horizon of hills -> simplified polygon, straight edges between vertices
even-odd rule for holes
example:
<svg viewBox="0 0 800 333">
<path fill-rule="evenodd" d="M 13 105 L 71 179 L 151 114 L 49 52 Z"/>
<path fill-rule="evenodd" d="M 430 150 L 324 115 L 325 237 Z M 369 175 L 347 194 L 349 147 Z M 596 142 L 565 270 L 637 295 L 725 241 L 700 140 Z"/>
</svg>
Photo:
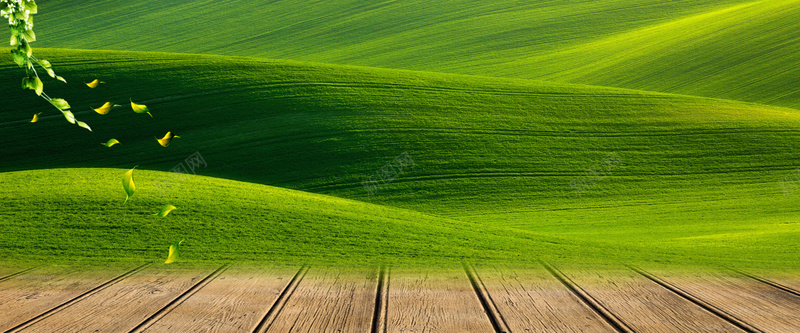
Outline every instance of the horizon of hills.
<svg viewBox="0 0 800 333">
<path fill-rule="evenodd" d="M 69 99 L 77 117 L 94 127 L 93 133 L 67 124 L 59 114 L 45 114 L 33 125 L 28 116 L 48 108 L 34 95 L 5 96 L 0 121 L 5 158 L 0 163 L 0 171 L 22 171 L 44 183 L 64 170 L 86 178 L 93 169 L 66 170 L 61 168 L 119 168 L 119 173 L 136 165 L 141 172 L 166 171 L 196 151 L 209 163 L 200 175 L 275 186 L 394 207 L 426 214 L 432 224 L 449 224 L 452 241 L 441 241 L 434 230 L 415 237 L 414 228 L 402 227 L 390 237 L 420 239 L 399 257 L 433 261 L 432 256 L 418 254 L 427 242 L 441 242 L 436 258 L 463 258 L 469 251 L 460 240 L 475 240 L 486 229 L 497 237 L 479 243 L 481 249 L 510 249 L 481 257 L 491 261 L 528 249 L 539 252 L 536 257 L 508 259 L 526 263 L 537 258 L 594 258 L 601 261 L 624 257 L 633 262 L 660 262 L 793 268 L 791 249 L 797 247 L 796 198 L 783 196 L 777 182 L 799 164 L 795 154 L 800 116 L 794 109 L 707 98 L 593 86 L 251 58 L 185 54 L 39 49 L 37 54 L 50 59 L 71 84 L 47 83 L 48 94 Z M 247 197 L 221 196 L 239 208 L 226 215 L 225 208 L 212 204 L 215 189 L 188 188 L 160 199 L 191 205 L 191 197 L 201 204 L 172 231 L 188 233 L 195 223 L 238 224 L 255 227 L 275 218 L 273 204 L 255 205 Z M 119 200 L 104 197 L 119 185 L 112 182 L 99 194 L 86 193 L 87 187 L 56 187 L 43 197 L 25 189 L 25 180 L 7 181 L 6 207 L 22 207 L 17 200 L 37 202 L 33 207 L 55 207 L 69 221 L 83 223 L 99 202 L 106 207 Z M 365 255 L 368 242 L 352 232 L 352 220 L 334 227 L 344 238 L 312 238 L 310 228 L 284 239 L 302 240 L 301 249 L 325 248 L 309 257 L 349 260 Z M 360 182 L 404 151 L 418 165 L 370 198 Z M 569 183 L 612 152 L 624 163 L 578 198 Z M 252 244 L 221 244 L 210 231 L 203 236 L 204 258 L 252 258 Z M 108 101 L 124 104 L 130 98 L 151 108 L 153 119 L 121 107 L 102 117 L 89 109 Z M 32 211 L 6 210 L 6 227 L 23 228 Z M 117 205 L 111 217 L 93 217 L 108 227 L 120 213 L 138 222 L 145 215 L 141 206 L 137 216 Z M 0 82 L 17 82 L 20 71 L 11 64 L 0 65 Z M 182 136 L 165 149 L 154 141 L 168 130 Z M 326 215 L 341 221 L 341 207 L 303 220 L 307 225 Z M 71 208 L 63 202 L 81 203 L 77 198 L 62 198 L 71 191 L 92 199 Z M 95 90 L 82 85 L 97 76 L 108 82 Z M 140 243 L 124 237 L 142 236 L 139 232 L 111 237 L 122 243 Z M 123 144 L 108 148 L 99 145 L 114 136 Z M 270 225 L 265 231 L 288 232 L 285 225 Z M 74 254 L 82 246 L 67 252 L 63 243 L 52 250 Z M 69 178 L 50 181 L 56 184 L 71 184 Z M 300 213 L 287 209 L 278 218 Z M 73 227 L 63 222 L 52 231 Z M 140 249 L 126 254 L 147 253 L 153 249 Z M 452 222 L 466 224 L 454 232 Z M 357 208 L 367 216 L 372 207 Z M 9 250 L 33 246 L 8 245 Z M 113 247 L 103 250 L 120 255 Z M 348 244 L 339 249 L 329 244 Z"/>
</svg>

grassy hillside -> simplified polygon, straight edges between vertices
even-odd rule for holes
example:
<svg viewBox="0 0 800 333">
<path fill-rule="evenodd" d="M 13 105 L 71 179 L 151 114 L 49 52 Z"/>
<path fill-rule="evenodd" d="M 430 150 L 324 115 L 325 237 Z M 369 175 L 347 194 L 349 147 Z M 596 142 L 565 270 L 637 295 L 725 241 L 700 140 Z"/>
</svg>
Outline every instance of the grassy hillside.
<svg viewBox="0 0 800 333">
<path fill-rule="evenodd" d="M 580 1 L 557 0 L 525 4 L 517 1 L 482 2 L 458 0 L 433 3 L 422 1 L 382 2 L 366 4 L 361 1 L 275 1 L 265 4 L 252 1 L 192 1 L 170 2 L 152 0 L 68 2 L 43 0 L 40 5 L 42 12 L 37 18 L 38 46 L 50 47 L 181 52 L 252 56 L 493 76 L 531 78 L 706 96 L 800 108 L 798 62 L 800 0 L 722 1 L 634 1 L 630 0 Z"/>
<path fill-rule="evenodd" d="M 175 188 L 172 197 L 166 198 L 157 192 L 152 184 L 164 176 L 163 172 L 137 171 L 133 174 L 139 190 L 123 205 L 124 193 L 119 185 L 123 169 L 46 169 L 30 171 L 0 173 L 0 203 L 4 207 L 0 214 L 0 250 L 1 262 L 18 264 L 75 262 L 98 265 L 164 260 L 170 243 L 185 239 L 181 253 L 182 263 L 234 261 L 238 263 L 271 264 L 300 263 L 347 266 L 388 264 L 457 266 L 461 261 L 526 265 L 541 259 L 553 262 L 586 265 L 621 262 L 644 265 L 669 263 L 674 267 L 690 265 L 793 269 L 792 255 L 750 245 L 746 254 L 738 237 L 730 237 L 735 247 L 711 251 L 691 245 L 699 243 L 696 239 L 673 239 L 668 246 L 620 239 L 582 240 L 570 235 L 549 234 L 440 218 L 411 211 L 273 187 L 193 175 Z M 164 218 L 153 216 L 164 203 L 173 204 L 179 208 Z M 774 227 L 765 231 L 769 240 L 785 241 L 776 234 L 787 232 L 785 228 Z"/>
<path fill-rule="evenodd" d="M 68 124 L 29 92 L 0 96 L 0 143 L 3 149 L 0 171 L 78 167 L 111 167 L 166 171 L 199 151 L 209 166 L 197 170 L 197 174 L 278 186 L 415 210 L 429 215 L 426 225 L 462 223 L 498 235 L 477 248 L 489 249 L 503 243 L 497 257 L 515 253 L 542 252 L 546 256 L 619 257 L 686 262 L 725 263 L 735 262 L 766 266 L 795 267 L 793 254 L 798 249 L 797 196 L 783 197 L 777 182 L 800 164 L 797 154 L 800 118 L 797 110 L 718 100 L 626 90 L 503 79 L 229 57 L 90 51 L 51 50 L 41 51 L 71 83 L 67 85 L 47 84 L 50 96 L 67 98 L 77 111 L 75 115 L 95 128 L 92 133 Z M 406 151 L 417 165 L 369 198 L 360 182 Z M 623 163 L 577 198 L 569 183 L 613 151 Z M 151 107 L 154 119 L 120 107 L 103 117 L 87 109 L 109 100 L 122 103 L 132 98 Z M 22 185 L 28 177 L 4 173 L 3 183 L 17 182 L 0 200 L 14 202 L 18 196 L 48 201 L 35 193 L 19 194 Z M 216 193 L 195 198 L 208 216 L 222 216 L 228 210 L 207 203 Z M 19 79 L 19 69 L 0 65 L 0 83 L 13 86 Z M 181 136 L 168 147 L 160 147 L 154 139 L 170 130 Z M 121 193 L 117 169 L 103 193 Z M 80 84 L 97 77 L 109 82 L 94 90 Z M 473 251 L 449 242 L 442 248 L 455 248 L 449 258 Z M 571 249 L 560 245 L 542 250 L 552 238 L 576 246 Z M 123 144 L 108 148 L 99 145 L 114 136 Z M 54 196 L 69 198 L 70 188 L 53 189 Z M 173 192 L 165 200 L 186 200 L 182 192 Z M 28 123 L 33 113 L 45 111 L 38 123 Z M 346 250 L 344 256 L 362 253 L 358 246 Z M 430 231 L 434 234 L 475 235 L 468 233 Z M 158 209 L 155 201 L 139 211 Z M 11 208 L 12 214 L 35 215 Z M 86 173 L 66 178 L 91 178 Z M 537 240 L 516 239 L 536 234 Z M 255 188 L 241 193 L 269 191 Z"/>
</svg>

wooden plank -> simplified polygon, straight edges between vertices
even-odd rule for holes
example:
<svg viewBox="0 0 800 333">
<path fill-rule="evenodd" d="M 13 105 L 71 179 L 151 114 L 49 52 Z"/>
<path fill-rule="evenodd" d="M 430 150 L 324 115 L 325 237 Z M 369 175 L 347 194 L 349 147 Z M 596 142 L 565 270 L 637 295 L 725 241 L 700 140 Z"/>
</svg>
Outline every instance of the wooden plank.
<svg viewBox="0 0 800 333">
<path fill-rule="evenodd" d="M 211 273 L 214 269 L 189 269 L 173 266 L 158 265 L 149 267 L 134 275 L 90 296 L 83 300 L 63 310 L 28 327 L 24 332 L 112 332 L 129 331 L 155 313 Z"/>
<path fill-rule="evenodd" d="M 2 313 L 2 320 L 0 320 L 0 331 L 5 331 L 17 326 L 94 288 L 108 281 L 125 272 L 123 268 L 98 270 L 90 269 L 81 269 L 66 267 L 41 267 L 13 277 L 0 284 L 0 313 Z"/>
<path fill-rule="evenodd" d="M 512 332 L 615 332 L 614 328 L 610 325 L 553 276 L 541 267 L 537 267 L 522 269 L 512 269 L 501 267 L 478 267 L 476 270 L 499 312 Z"/>
<path fill-rule="evenodd" d="M 252 332 L 254 328 L 265 315 L 297 271 L 299 267 L 294 269 L 246 269 L 242 268 L 230 269 L 211 282 L 147 329 L 144 332 Z"/>
<path fill-rule="evenodd" d="M 732 273 L 712 272 L 706 272 L 690 274 L 677 274 L 669 272 L 648 272 L 656 277 L 703 301 L 723 311 L 727 314 L 752 326 L 759 330 L 766 332 L 800 332 L 800 297 L 755 280 Z"/>
<path fill-rule="evenodd" d="M 774 272 L 763 274 L 754 274 L 747 272 L 740 272 L 740 274 L 744 274 L 754 279 L 762 281 L 764 283 L 770 284 L 777 288 L 789 293 L 800 296 L 800 273 L 792 273 L 788 272 L 774 273 Z"/>
<path fill-rule="evenodd" d="M 311 268 L 288 299 L 285 305 L 266 328 L 268 332 L 306 332 L 310 333 L 335 332 L 370 332 L 372 321 L 377 290 L 377 270 L 363 271 L 344 271 L 337 269 L 317 269 Z"/>
<path fill-rule="evenodd" d="M 689 301 L 673 293 L 656 283 L 630 270 L 611 268 L 591 271 L 572 269 L 561 271 L 569 278 L 606 309 L 612 313 L 634 331 L 639 332 L 743 332 L 739 328 Z"/>
<path fill-rule="evenodd" d="M 404 271 L 392 270 L 388 277 L 388 298 L 386 332 L 436 332 L 447 333 L 470 332 L 491 332 L 495 331 L 481 303 L 466 274 L 463 270 L 453 270 L 421 271 L 408 270 Z"/>
</svg>

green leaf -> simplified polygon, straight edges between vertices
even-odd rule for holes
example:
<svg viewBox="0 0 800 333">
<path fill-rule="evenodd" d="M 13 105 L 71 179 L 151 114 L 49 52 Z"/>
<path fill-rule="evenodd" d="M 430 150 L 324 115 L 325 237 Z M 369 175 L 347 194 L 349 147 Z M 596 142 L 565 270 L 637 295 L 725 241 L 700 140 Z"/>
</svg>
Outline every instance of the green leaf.
<svg viewBox="0 0 800 333">
<path fill-rule="evenodd" d="M 47 60 L 38 60 L 38 62 L 43 68 L 47 68 L 48 69 L 52 67 L 51 63 Z"/>
<path fill-rule="evenodd" d="M 76 122 L 75 116 L 73 115 L 71 111 L 62 111 L 62 113 L 69 123 L 70 122 L 71 124 L 75 124 Z"/>
<path fill-rule="evenodd" d="M 167 204 L 163 206 L 159 212 L 160 213 L 154 214 L 160 217 L 165 217 L 172 211 L 178 209 L 174 206 L 169 204 Z"/>
<path fill-rule="evenodd" d="M 10 45 L 13 46 L 18 46 L 19 44 L 19 39 L 16 35 L 12 34 L 10 38 Z"/>
<path fill-rule="evenodd" d="M 179 241 L 181 242 L 174 243 L 170 245 L 168 257 L 164 264 L 167 264 L 172 263 L 178 260 L 179 254 L 179 250 L 180 246 L 184 240 Z"/>
<path fill-rule="evenodd" d="M 31 57 L 33 52 L 32 48 L 31 47 L 28 43 L 22 43 L 18 46 L 18 50 L 19 50 L 29 57 Z"/>
<path fill-rule="evenodd" d="M 160 139 L 156 138 L 160 145 L 164 147 L 168 147 L 173 138 L 180 138 L 180 137 L 175 135 L 171 132 L 167 132 L 164 137 Z"/>
<path fill-rule="evenodd" d="M 56 79 L 64 83 L 68 83 L 67 82 L 64 78 L 60 76 L 56 76 Z"/>
<path fill-rule="evenodd" d="M 37 95 L 41 96 L 41 94 L 43 90 L 43 84 L 41 80 L 36 76 L 32 76 L 34 77 L 27 77 L 22 79 L 22 88 L 25 89 L 30 89 L 35 91 Z"/>
<path fill-rule="evenodd" d="M 84 122 L 80 121 L 76 121 L 76 124 L 80 127 L 84 128 L 90 131 L 91 132 L 92 130 L 89 125 Z"/>
<path fill-rule="evenodd" d="M 149 112 L 149 108 L 145 105 L 141 104 L 137 104 L 133 102 L 132 103 L 132 98 L 131 100 L 131 106 L 133 111 L 137 113 L 146 113 L 152 117 L 153 117 L 151 113 Z"/>
<path fill-rule="evenodd" d="M 26 65 L 28 58 L 23 52 L 16 49 L 11 50 L 14 62 L 20 67 L 22 67 Z"/>
<path fill-rule="evenodd" d="M 49 68 L 45 68 L 46 71 L 50 77 L 55 78 L 56 76 L 54 71 L 53 70 Z"/>
<path fill-rule="evenodd" d="M 37 14 L 38 12 L 38 7 L 35 2 L 34 0 L 27 0 L 22 3 L 25 9 L 27 9 L 30 13 L 31 14 Z"/>
<path fill-rule="evenodd" d="M 70 105 L 69 104 L 66 100 L 58 98 L 54 98 L 56 99 L 51 99 L 50 102 L 52 104 L 56 107 L 61 110 L 66 110 L 70 109 Z"/>
<path fill-rule="evenodd" d="M 132 169 L 131 169 L 125 173 L 123 177 L 122 184 L 127 196 L 124 203 L 126 203 L 130 197 L 134 194 L 136 188 L 133 179 L 133 172 L 136 167 L 136 166 Z"/>
<path fill-rule="evenodd" d="M 26 30 L 23 32 L 23 36 L 27 42 L 32 42 L 36 41 L 36 37 L 34 31 L 29 29 L 30 30 Z"/>
<path fill-rule="evenodd" d="M 113 139 L 109 139 L 106 143 L 101 143 L 101 145 L 103 145 L 107 147 L 112 147 L 113 145 L 120 144 L 120 143 L 117 139 L 111 138 Z"/>
</svg>

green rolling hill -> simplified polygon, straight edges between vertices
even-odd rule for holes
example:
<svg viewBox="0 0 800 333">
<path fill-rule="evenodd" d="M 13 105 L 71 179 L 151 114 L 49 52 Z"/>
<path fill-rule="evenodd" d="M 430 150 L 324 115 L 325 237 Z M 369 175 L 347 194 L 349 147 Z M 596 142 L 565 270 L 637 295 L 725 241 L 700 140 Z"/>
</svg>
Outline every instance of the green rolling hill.
<svg viewBox="0 0 800 333">
<path fill-rule="evenodd" d="M 800 114 L 793 109 L 731 101 L 610 88 L 520 80 L 222 56 L 103 51 L 39 50 L 71 84 L 47 83 L 50 96 L 68 98 L 78 118 L 92 125 L 94 133 L 70 125 L 29 92 L 0 97 L 3 158 L 0 163 L 4 228 L 22 236 L 3 236 L 3 248 L 18 250 L 41 249 L 40 240 L 22 231 L 31 217 L 48 236 L 73 227 L 74 236 L 39 253 L 75 258 L 97 245 L 109 256 L 155 255 L 154 247 L 180 237 L 198 237 L 195 259 L 258 259 L 265 255 L 351 262 L 376 257 L 425 262 L 466 257 L 527 263 L 537 258 L 571 260 L 575 258 L 637 262 L 797 268 L 794 256 L 798 247 L 797 197 L 783 195 L 777 183 L 800 164 L 797 154 Z M 197 171 L 201 175 L 306 191 L 302 193 L 220 179 L 202 178 L 209 186 L 187 186 L 160 197 L 152 198 L 155 178 L 198 151 L 209 165 Z M 417 165 L 370 198 L 360 182 L 406 151 Z M 614 151 L 623 163 L 577 198 L 570 182 Z M 145 177 L 140 198 L 125 209 L 119 176 L 136 164 Z M 130 98 L 150 106 L 154 119 L 121 106 L 103 117 L 88 109 L 109 101 L 124 104 Z M 175 212 L 176 228 L 166 230 L 149 216 L 168 201 L 187 210 Z M 376 231 L 363 227 L 366 219 L 386 226 L 391 242 L 386 249 L 374 253 Z M 0 65 L 0 84 L 16 86 L 21 74 L 11 63 Z M 181 136 L 165 149 L 154 141 L 169 130 Z M 103 229 L 116 223 L 119 215 L 127 235 Z M 297 250 L 280 255 L 255 248 L 287 249 L 298 243 Z M 108 82 L 94 90 L 80 83 L 96 78 Z M 98 144 L 114 137 L 123 143 L 108 149 Z M 133 244 L 131 249 L 102 244 L 109 237 L 113 244 Z M 28 123 L 31 115 L 45 111 L 38 123 Z M 263 245 L 258 239 L 269 234 L 279 234 Z M 130 240 L 164 231 L 151 239 Z M 281 197 L 299 198 L 289 205 Z M 62 168 L 110 168 L 115 170 Z"/>
<path fill-rule="evenodd" d="M 204 1 L 167 2 L 152 0 L 129 2 L 106 1 L 70 2 L 42 0 L 37 22 L 41 47 L 183 52 L 263 57 L 503 77 L 512 77 L 619 87 L 721 98 L 800 108 L 798 51 L 800 0 L 724 1 L 575 1 L 559 0 L 525 4 L 515 1 L 480 2 L 459 0 L 433 4 L 423 1 L 379 2 L 366 5 L 360 1 L 277 1 L 268 3 Z"/>
</svg>

